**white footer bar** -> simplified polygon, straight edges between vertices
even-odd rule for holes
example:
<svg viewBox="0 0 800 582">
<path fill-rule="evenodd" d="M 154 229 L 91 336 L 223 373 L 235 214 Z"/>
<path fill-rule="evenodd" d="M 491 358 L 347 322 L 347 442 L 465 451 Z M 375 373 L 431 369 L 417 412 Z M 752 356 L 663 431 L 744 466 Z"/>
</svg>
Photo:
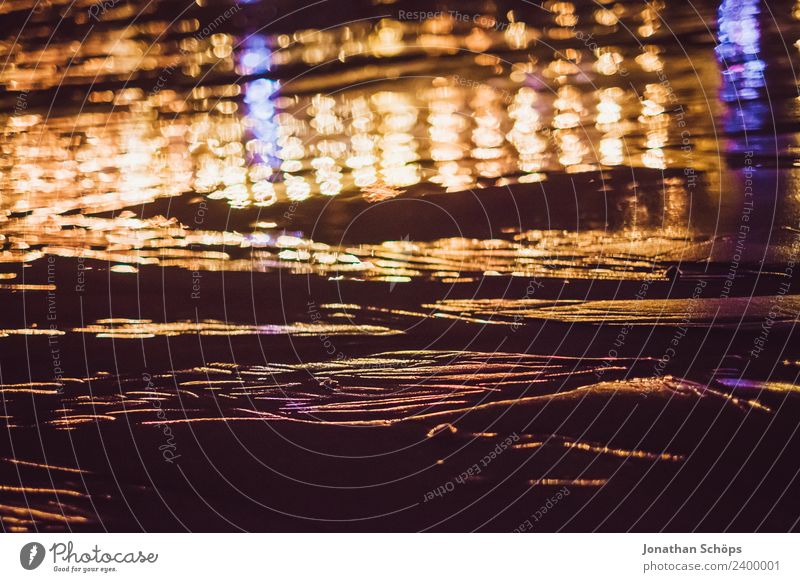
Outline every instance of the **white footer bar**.
<svg viewBox="0 0 800 582">
<path fill-rule="evenodd" d="M 336 581 L 426 582 L 432 580 L 477 581 L 602 580 L 800 580 L 800 555 L 797 536 L 778 534 L 694 534 L 688 535 L 611 534 L 215 534 L 8 534 L 0 536 L 0 580 L 165 580 L 170 576 L 191 576 L 190 580 L 222 579 L 229 576 L 249 576 L 258 580 L 303 581 L 315 580 Z"/>
</svg>

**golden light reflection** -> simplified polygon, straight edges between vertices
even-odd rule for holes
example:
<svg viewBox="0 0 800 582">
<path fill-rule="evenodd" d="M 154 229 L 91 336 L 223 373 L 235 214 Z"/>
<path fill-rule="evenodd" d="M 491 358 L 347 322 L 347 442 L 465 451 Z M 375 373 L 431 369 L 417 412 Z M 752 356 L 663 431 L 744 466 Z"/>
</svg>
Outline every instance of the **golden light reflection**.
<svg viewBox="0 0 800 582">
<path fill-rule="evenodd" d="M 544 478 L 530 481 L 531 486 L 541 486 L 560 487 L 564 486 L 573 487 L 601 487 L 607 484 L 608 480 L 606 479 L 568 479 Z"/>
<path fill-rule="evenodd" d="M 139 339 L 160 336 L 172 337 L 183 335 L 222 335 L 226 336 L 247 335 L 265 335 L 288 334 L 299 336 L 310 336 L 323 334 L 334 335 L 394 335 L 402 332 L 379 326 L 363 325 L 311 323 L 301 323 L 285 325 L 240 325 L 213 320 L 204 320 L 199 322 L 185 321 L 166 323 L 158 323 L 147 320 L 111 321 L 105 320 L 92 325 L 73 329 L 74 332 L 94 334 L 99 338 L 128 339 Z"/>
<path fill-rule="evenodd" d="M 645 86 L 641 100 L 633 87 L 614 86 L 588 91 L 582 75 L 613 77 L 623 65 L 627 50 L 600 42 L 594 52 L 573 46 L 546 57 L 528 47 L 539 33 L 511 12 L 507 27 L 497 27 L 498 17 L 487 14 L 465 25 L 450 17 L 419 23 L 382 20 L 374 29 L 360 22 L 329 30 L 305 30 L 264 40 L 275 49 L 256 56 L 269 68 L 380 56 L 364 73 L 367 80 L 397 73 L 387 58 L 402 55 L 441 55 L 461 46 L 484 51 L 450 77 L 401 75 L 388 83 L 362 85 L 357 77 L 308 76 L 289 82 L 270 77 L 231 82 L 213 75 L 230 70 L 246 72 L 254 60 L 232 35 L 215 31 L 206 38 L 195 37 L 200 23 L 191 17 L 176 24 L 184 36 L 156 43 L 146 55 L 137 36 L 163 31 L 167 23 L 144 24 L 124 32 L 99 32 L 77 50 L 83 65 L 68 68 L 67 83 L 82 83 L 88 74 L 109 79 L 135 69 L 156 79 L 159 72 L 170 77 L 164 86 L 90 90 L 86 99 L 94 106 L 73 114 L 47 114 L 26 102 L 28 93 L 18 93 L 19 111 L 4 118 L 0 235 L 4 244 L 1 262 L 34 261 L 47 254 L 111 261 L 114 275 L 134 274 L 147 264 L 198 269 L 241 269 L 254 264 L 219 247 L 255 249 L 255 268 L 271 269 L 311 263 L 321 270 L 326 261 L 302 250 L 260 253 L 264 237 L 204 228 L 206 202 L 220 200 L 235 210 L 255 209 L 264 213 L 254 222 L 285 228 L 286 206 L 315 198 L 357 195 L 371 203 L 405 195 L 421 184 L 451 192 L 494 185 L 544 182 L 554 173 L 580 173 L 627 164 L 662 170 L 673 164 L 667 153 L 679 138 L 671 133 L 667 90 L 655 80 Z M 0 72 L 0 83 L 27 92 L 52 86 L 66 62 L 56 48 L 39 55 L 55 68 L 34 67 L 25 51 L 14 54 L 13 75 Z M 161 200 L 194 195 L 195 219 L 139 217 L 138 209 Z M 415 276 L 419 269 L 395 268 L 362 259 L 348 264 L 333 261 L 327 274 L 336 277 L 349 270 L 383 278 Z M 555 29 L 574 36 L 578 16 L 572 2 L 556 2 L 550 7 Z M 664 65 L 660 47 L 650 43 L 635 57 L 642 70 L 654 74 Z M 600 32 L 613 29 L 624 14 L 616 5 L 599 8 L 591 17 Z M 662 3 L 656 2 L 637 14 L 642 26 L 657 29 Z M 555 87 L 531 87 L 532 78 L 553 78 Z M 181 90 L 180 75 L 204 80 Z M 508 64 L 491 52 L 500 49 L 514 51 Z M 484 272 L 505 272 L 503 266 L 485 265 Z M 106 51 L 113 56 L 106 65 L 96 57 Z M 673 206 L 680 196 L 678 186 L 670 197 Z"/>
<path fill-rule="evenodd" d="M 519 449 L 533 449 L 542 447 L 548 444 L 552 444 L 566 448 L 571 449 L 579 450 L 592 453 L 609 455 L 627 459 L 629 458 L 651 460 L 658 460 L 674 462 L 680 462 L 686 459 L 684 456 L 667 453 L 655 453 L 639 450 L 631 450 L 616 448 L 612 448 L 605 446 L 577 441 L 571 441 L 567 439 L 555 439 L 551 441 L 532 441 L 518 443 L 512 446 Z"/>
<path fill-rule="evenodd" d="M 87 471 L 74 468 L 43 463 L 39 463 L 17 459 L 7 458 L 3 458 L 2 461 L 14 464 L 28 467 L 32 467 L 49 471 L 57 471 L 73 473 L 90 473 Z"/>
<path fill-rule="evenodd" d="M 639 35 L 646 38 L 654 35 L 662 26 L 662 19 L 661 12 L 665 6 L 664 0 L 657 0 L 647 3 L 638 15 L 641 25 L 636 29 Z"/>
</svg>

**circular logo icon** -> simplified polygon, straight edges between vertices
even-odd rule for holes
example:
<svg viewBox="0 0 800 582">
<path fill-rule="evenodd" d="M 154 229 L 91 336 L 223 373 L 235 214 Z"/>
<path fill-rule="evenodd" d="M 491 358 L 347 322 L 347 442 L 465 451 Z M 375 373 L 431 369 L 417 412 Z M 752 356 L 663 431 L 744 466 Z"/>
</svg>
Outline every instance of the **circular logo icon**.
<svg viewBox="0 0 800 582">
<path fill-rule="evenodd" d="M 45 557 L 45 549 L 43 545 L 37 542 L 30 542 L 23 546 L 20 552 L 20 562 L 23 568 L 27 570 L 33 570 L 40 566 Z"/>
</svg>

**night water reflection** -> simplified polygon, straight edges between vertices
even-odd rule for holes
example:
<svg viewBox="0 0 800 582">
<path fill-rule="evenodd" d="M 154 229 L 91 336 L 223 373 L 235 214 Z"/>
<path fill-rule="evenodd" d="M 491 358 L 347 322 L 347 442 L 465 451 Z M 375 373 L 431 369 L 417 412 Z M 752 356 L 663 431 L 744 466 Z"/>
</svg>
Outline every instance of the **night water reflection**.
<svg viewBox="0 0 800 582">
<path fill-rule="evenodd" d="M 259 223 L 295 232 L 304 228 L 283 218 L 286 205 L 317 197 L 363 197 L 372 203 L 427 189 L 457 193 L 490 187 L 541 184 L 546 191 L 553 176 L 597 172 L 597 197 L 662 197 L 663 183 L 636 177 L 636 168 L 676 172 L 669 180 L 669 208 L 643 217 L 638 212 L 623 221 L 622 234 L 655 227 L 710 238 L 735 228 L 691 209 L 702 200 L 722 214 L 736 205 L 724 191 L 729 171 L 725 139 L 715 140 L 718 119 L 729 133 L 745 131 L 759 149 L 769 147 L 770 137 L 756 135 L 765 127 L 766 103 L 755 100 L 764 82 L 764 62 L 759 52 L 759 5 L 755 2 L 724 2 L 720 7 L 719 66 L 703 55 L 705 46 L 676 47 L 661 28 L 663 3 L 602 8 L 578 19 L 573 3 L 555 3 L 547 10 L 488 13 L 469 22 L 457 13 L 418 23 L 389 18 L 291 34 L 233 31 L 247 8 L 218 6 L 220 17 L 207 23 L 186 13 L 174 23 L 152 19 L 122 29 L 114 26 L 127 18 L 125 11 L 103 13 L 83 44 L 56 40 L 33 51 L 41 35 L 32 27 L 6 56 L 10 62 L 0 79 L 10 91 L 5 98 L 14 108 L 5 118 L 3 190 L 4 230 L 8 260 L 26 260 L 44 247 L 50 253 L 109 257 L 129 254 L 128 263 L 156 260 L 151 249 L 213 247 L 238 233 L 190 234 L 203 229 L 165 215 L 141 217 L 141 206 L 165 197 L 196 204 L 195 196 L 224 201 L 233 209 L 231 222 L 238 232 Z M 607 182 L 604 171 L 629 168 L 628 193 Z M 621 30 L 635 28 L 641 47 L 619 42 Z M 795 221 L 795 203 L 778 202 L 791 211 L 778 214 L 787 225 Z M 788 135 L 780 140 L 787 155 L 793 141 Z M 72 20 L 79 26 L 86 14 L 78 10 Z M 514 227 L 513 220 L 501 220 L 497 227 Z M 669 18 L 688 18 L 679 8 Z M 58 108 L 44 105 L 55 94 Z M 714 103 L 717 93 L 729 106 Z M 780 173 L 791 181 L 793 169 Z"/>
<path fill-rule="evenodd" d="M 571 486 L 581 503 L 553 517 L 547 529 L 631 529 L 657 503 L 645 529 L 723 529 L 741 518 L 745 530 L 763 518 L 772 529 L 792 529 L 799 510 L 782 496 L 794 479 L 791 466 L 770 473 L 777 449 L 796 454 L 797 303 L 793 285 L 800 219 L 797 86 L 792 66 L 800 46 L 800 3 L 774 1 L 469 3 L 420 18 L 416 2 L 356 2 L 307 11 L 292 2 L 107 3 L 18 0 L 1 5 L 0 293 L 6 305 L 0 326 L 0 425 L 11 436 L 0 445 L 0 521 L 8 531 L 91 529 L 135 530 L 512 529 L 519 519 L 502 511 L 518 502 L 538 507 L 550 486 Z M 422 494 L 512 433 L 520 439 L 496 464 L 438 507 L 420 505 Z M 717 470 L 709 495 L 734 496 L 709 522 L 696 484 Z M 759 488 L 782 512 L 744 511 L 737 493 Z M 485 496 L 493 507 L 470 514 L 462 507 Z M 732 479 L 726 470 L 747 465 L 751 469 Z M 178 458 L 183 482 L 173 479 Z"/>
</svg>

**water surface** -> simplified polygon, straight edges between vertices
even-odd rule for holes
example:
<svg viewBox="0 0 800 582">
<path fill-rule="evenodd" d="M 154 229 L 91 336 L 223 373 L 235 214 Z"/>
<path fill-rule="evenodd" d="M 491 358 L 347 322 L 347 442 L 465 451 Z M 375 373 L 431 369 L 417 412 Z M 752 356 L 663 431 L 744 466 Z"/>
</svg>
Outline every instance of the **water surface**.
<svg viewBox="0 0 800 582">
<path fill-rule="evenodd" d="M 101 4 L 23 1 L 0 6 L 0 123 L 4 127 L 0 163 L 0 427 L 0 521 L 5 531 L 399 531 L 513 531 L 559 493 L 559 507 L 535 523 L 536 530 L 793 530 L 800 515 L 795 494 L 797 459 L 798 301 L 794 289 L 800 215 L 796 57 L 800 12 L 792 1 L 617 2 L 469 3 L 420 19 L 416 2 L 353 3 L 331 10 L 289 2 Z"/>
</svg>

